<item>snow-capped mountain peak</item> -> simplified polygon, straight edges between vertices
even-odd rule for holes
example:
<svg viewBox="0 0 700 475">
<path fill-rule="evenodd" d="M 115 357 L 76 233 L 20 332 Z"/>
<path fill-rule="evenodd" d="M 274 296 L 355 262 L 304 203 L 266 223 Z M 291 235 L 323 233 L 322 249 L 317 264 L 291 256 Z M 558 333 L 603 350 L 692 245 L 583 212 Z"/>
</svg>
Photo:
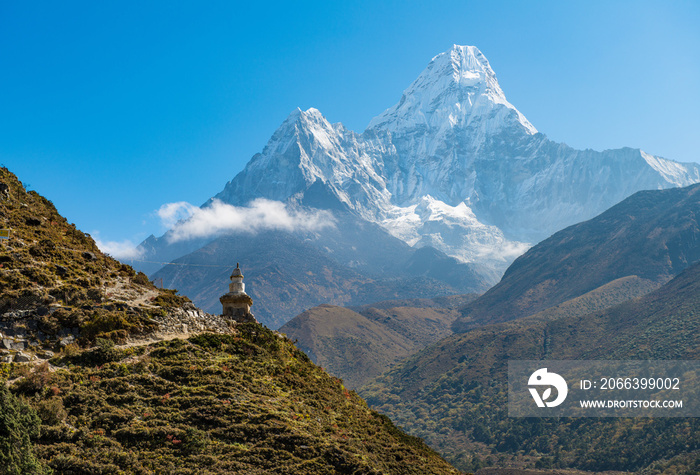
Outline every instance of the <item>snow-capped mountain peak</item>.
<svg viewBox="0 0 700 475">
<path fill-rule="evenodd" d="M 478 85 L 484 88 L 484 92 L 490 96 L 496 102 L 505 102 L 505 96 L 498 83 L 494 72 L 485 56 L 475 46 L 466 46 L 454 45 L 451 49 L 433 58 L 431 64 L 441 65 L 439 67 L 452 72 L 452 81 L 460 87 L 471 87 Z"/>
<path fill-rule="evenodd" d="M 340 208 L 374 224 L 412 246 L 433 246 L 449 255 L 499 273 L 528 246 L 571 224 L 589 219 L 638 190 L 682 186 L 700 181 L 700 167 L 696 164 L 682 164 L 629 149 L 603 151 L 578 150 L 550 141 L 536 130 L 518 110 L 508 102 L 486 57 L 476 47 L 455 45 L 447 51 L 436 56 L 404 92 L 400 102 L 371 121 L 368 129 L 362 135 L 327 121 L 317 109 L 293 110 L 264 148 L 215 198 L 230 204 L 243 205 L 256 198 L 303 203 L 313 202 L 315 207 Z"/>
<path fill-rule="evenodd" d="M 404 91 L 399 103 L 385 111 L 370 122 L 368 128 L 388 130 L 393 133 L 410 133 L 417 129 L 441 129 L 458 127 L 462 128 L 485 129 L 492 134 L 502 128 L 507 128 L 515 123 L 521 127 L 526 134 L 531 135 L 537 133 L 535 127 L 511 104 L 507 100 L 487 59 L 477 47 L 454 45 L 449 50 L 434 57 L 430 63 L 414 82 Z"/>
</svg>

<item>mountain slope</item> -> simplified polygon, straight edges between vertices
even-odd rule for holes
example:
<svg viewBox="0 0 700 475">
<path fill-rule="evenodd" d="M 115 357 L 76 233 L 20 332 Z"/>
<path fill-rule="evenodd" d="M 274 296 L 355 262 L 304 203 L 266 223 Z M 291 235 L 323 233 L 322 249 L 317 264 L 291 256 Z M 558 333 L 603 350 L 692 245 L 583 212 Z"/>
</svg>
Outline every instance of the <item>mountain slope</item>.
<svg viewBox="0 0 700 475">
<path fill-rule="evenodd" d="M 351 388 L 357 388 L 370 379 L 377 376 L 390 367 L 392 362 L 402 359 L 422 348 L 391 329 L 346 308 L 326 305 L 320 305 L 304 312 L 285 324 L 280 330 L 296 342 L 297 346 L 315 362 L 334 375 L 341 378 Z"/>
<path fill-rule="evenodd" d="M 0 418 L 10 430 L 8 443 L 0 445 L 0 458 L 12 464 L 0 467 L 2 473 L 21 463 L 20 454 L 31 473 L 44 473 L 33 462 L 35 458 L 56 473 L 77 474 L 115 473 L 152 474 L 284 473 L 453 474 L 459 473 L 418 439 L 406 435 L 387 418 L 368 408 L 364 401 L 318 367 L 283 336 L 255 323 L 238 324 L 198 310 L 184 297 L 154 287 L 145 276 L 99 252 L 91 238 L 68 223 L 47 199 L 34 192 L 27 193 L 15 176 L 2 167 L 0 177 L 0 214 L 10 235 L 0 255 L 0 345 L 12 347 L 0 350 L 0 385 L 13 393 L 13 398 L 3 391 Z M 26 426 L 25 438 L 16 436 Z M 27 417 L 16 417 L 19 410 Z"/>
<path fill-rule="evenodd" d="M 432 343 L 451 334 L 450 325 L 458 315 L 457 307 L 476 297 L 476 295 L 446 297 L 442 299 L 382 302 L 352 309 L 329 305 L 322 305 L 310 309 L 298 315 L 280 328 L 303 351 L 315 362 L 334 375 L 343 379 L 349 387 L 356 388 L 387 370 L 396 363 Z"/>
<path fill-rule="evenodd" d="M 635 276 L 641 283 L 662 284 L 691 264 L 700 260 L 700 184 L 683 188 L 639 192 L 591 220 L 572 226 L 557 233 L 532 248 L 510 266 L 499 283 L 478 299 L 465 307 L 454 325 L 455 331 L 463 331 L 477 325 L 515 319 L 536 313 L 591 291 L 617 279 Z"/>
<path fill-rule="evenodd" d="M 420 436 L 458 466 L 467 469 L 477 469 L 490 454 L 498 454 L 502 464 L 531 467 L 574 468 L 589 470 L 617 470 L 634 471 L 646 468 L 645 473 L 663 473 L 654 467 L 673 466 L 676 462 L 667 464 L 666 460 L 677 459 L 676 473 L 692 473 L 700 456 L 700 425 L 696 419 L 598 419 L 594 418 L 530 419 L 508 418 L 507 413 L 507 360 L 570 359 L 698 359 L 700 354 L 700 264 L 694 264 L 661 288 L 642 297 L 600 312 L 573 317 L 566 316 L 553 320 L 532 317 L 476 328 L 466 333 L 453 335 L 421 351 L 363 388 L 361 393 L 373 407 L 385 411 L 410 432 Z"/>
<path fill-rule="evenodd" d="M 151 336 L 157 333 L 182 332 L 183 324 L 191 331 L 228 331 L 228 325 L 219 318 L 196 309 L 186 297 L 177 296 L 174 292 L 155 288 L 144 274 L 138 274 L 131 268 L 101 253 L 90 236 L 83 233 L 61 216 L 50 201 L 33 191 L 27 193 L 18 178 L 4 168 L 0 168 L 0 183 L 7 187 L 7 193 L 0 195 L 0 217 L 3 229 L 9 229 L 9 238 L 3 242 L 0 257 L 0 354 L 4 361 L 33 359 L 39 356 L 46 358 L 57 349 L 77 341 L 82 344 L 94 343 L 98 338 L 122 342 L 129 338 Z"/>
<path fill-rule="evenodd" d="M 59 473 L 162 473 L 205 474 L 246 473 L 250 474 L 289 473 L 319 474 L 332 473 L 454 474 L 458 473 L 418 439 L 403 434 L 387 418 L 369 409 L 362 399 L 313 364 L 287 340 L 256 324 L 243 324 L 228 335 L 205 334 L 185 340 L 173 340 L 147 346 L 84 352 L 52 362 L 68 366 L 48 374 L 41 369 L 14 384 L 13 390 L 30 398 L 44 420 L 35 450 L 39 459 Z M 34 382 L 42 377 L 49 387 L 34 397 Z"/>
</svg>

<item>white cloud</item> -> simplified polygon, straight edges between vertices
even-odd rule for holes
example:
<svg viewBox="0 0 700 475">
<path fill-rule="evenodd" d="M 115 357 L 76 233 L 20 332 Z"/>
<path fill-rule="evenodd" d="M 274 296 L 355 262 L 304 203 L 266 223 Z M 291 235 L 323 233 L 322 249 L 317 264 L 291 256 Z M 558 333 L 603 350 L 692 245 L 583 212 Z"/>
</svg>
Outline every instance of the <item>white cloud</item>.
<svg viewBox="0 0 700 475">
<path fill-rule="evenodd" d="M 304 230 L 315 230 L 335 226 L 334 218 L 330 212 L 323 210 L 306 210 L 290 207 L 281 202 L 258 198 L 245 207 L 238 207 L 215 200 L 206 208 L 199 208 L 185 202 L 169 203 L 162 206 L 157 213 L 164 225 L 171 228 L 167 240 L 174 242 L 232 232 L 247 233 L 255 233 L 265 230 L 283 230 L 287 231 Z"/>
<path fill-rule="evenodd" d="M 163 225 L 168 228 L 172 228 L 178 221 L 185 220 L 195 213 L 198 208 L 195 206 L 183 201 L 180 202 L 168 203 L 161 206 L 157 212 L 158 217 L 160 218 Z"/>
<path fill-rule="evenodd" d="M 129 240 L 125 240 L 120 242 L 114 241 L 108 241 L 104 242 L 93 236 L 96 244 L 101 251 L 119 260 L 140 259 L 143 254 L 143 249 Z"/>
</svg>

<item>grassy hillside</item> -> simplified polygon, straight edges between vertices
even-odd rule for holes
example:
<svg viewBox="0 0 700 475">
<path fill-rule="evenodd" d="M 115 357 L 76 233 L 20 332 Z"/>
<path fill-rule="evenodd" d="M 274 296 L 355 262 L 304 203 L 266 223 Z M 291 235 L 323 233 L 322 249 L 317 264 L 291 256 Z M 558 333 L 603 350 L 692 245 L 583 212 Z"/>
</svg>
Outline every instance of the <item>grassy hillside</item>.
<svg viewBox="0 0 700 475">
<path fill-rule="evenodd" d="M 83 233 L 59 214 L 51 202 L 34 191 L 27 192 L 17 178 L 6 169 L 0 167 L 0 182 L 7 187 L 7 193 L 0 194 L 0 227 L 9 230 L 9 239 L 0 242 L 0 334 L 3 339 L 0 357 L 5 359 L 14 357 L 20 351 L 42 356 L 47 351 L 55 351 L 74 342 L 89 344 L 100 338 L 121 342 L 131 336 L 151 334 L 158 331 L 173 330 L 174 325 L 181 331 L 185 325 L 191 330 L 206 330 L 227 331 L 227 326 L 224 322 L 195 309 L 186 297 L 176 295 L 174 291 L 156 289 L 146 276 L 100 252 L 91 237 Z"/>
<path fill-rule="evenodd" d="M 517 419 L 507 417 L 507 360 L 541 359 L 700 359 L 700 263 L 687 269 L 661 288 L 642 297 L 596 313 L 553 320 L 535 317 L 480 327 L 463 334 L 455 334 L 425 349 L 362 388 L 361 393 L 372 406 L 386 413 L 411 433 L 422 437 L 458 467 L 471 470 L 487 465 L 541 468 L 573 468 L 589 470 L 640 470 L 644 473 L 693 474 L 700 468 L 700 422 L 696 419 Z"/>
<path fill-rule="evenodd" d="M 644 288 L 652 284 L 661 285 L 690 265 L 700 259 L 700 184 L 683 188 L 638 192 L 595 218 L 562 230 L 533 247 L 510 266 L 499 283 L 478 299 L 465 307 L 454 325 L 455 331 L 464 331 L 479 325 L 516 319 L 539 312 L 592 291 L 620 278 L 636 277 Z"/>
<path fill-rule="evenodd" d="M 28 374 L 24 366 L 13 366 L 8 377 L 20 376 L 11 387 L 13 393 L 27 397 L 42 419 L 41 434 L 34 449 L 38 459 L 58 473 L 76 474 L 117 473 L 149 474 L 284 473 L 322 474 L 331 473 L 417 473 L 454 474 L 458 473 L 422 442 L 401 432 L 385 417 L 369 409 L 363 400 L 315 365 L 289 341 L 257 324 L 244 324 L 228 335 L 203 334 L 186 340 L 175 340 L 139 347 L 102 347 L 56 358 L 57 372 L 41 366 Z"/>
<path fill-rule="evenodd" d="M 0 343 L 7 348 L 0 350 L 0 385 L 11 389 L 0 391 L 0 473 L 123 474 L 166 474 L 267 473 L 448 474 L 459 473 L 422 442 L 396 428 L 389 419 L 368 408 L 364 401 L 314 364 L 286 338 L 258 324 L 235 324 L 197 310 L 186 298 L 153 287 L 145 276 L 101 253 L 91 239 L 61 217 L 50 202 L 35 192 L 27 193 L 15 176 L 2 168 L 0 194 L 0 211 L 4 229 L 10 229 L 10 241 L 3 243 L 0 258 Z M 153 339 L 183 337 L 157 342 Z"/>
<path fill-rule="evenodd" d="M 351 309 L 328 305 L 318 306 L 304 312 L 285 324 L 280 330 L 288 336 L 318 364 L 345 381 L 349 388 L 357 388 L 419 350 L 451 334 L 450 326 L 458 314 L 457 307 L 476 297 L 471 295 L 444 297 L 436 299 L 418 299 L 403 301 L 388 301 Z"/>
</svg>

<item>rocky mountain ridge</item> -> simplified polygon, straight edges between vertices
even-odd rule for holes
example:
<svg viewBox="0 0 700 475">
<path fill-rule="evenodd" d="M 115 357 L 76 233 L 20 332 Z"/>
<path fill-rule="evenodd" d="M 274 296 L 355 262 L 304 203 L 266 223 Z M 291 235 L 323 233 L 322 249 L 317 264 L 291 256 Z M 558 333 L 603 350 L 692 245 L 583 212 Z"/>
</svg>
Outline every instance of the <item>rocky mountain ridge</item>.
<svg viewBox="0 0 700 475">
<path fill-rule="evenodd" d="M 455 331 L 463 331 L 485 324 L 517 319 L 540 312 L 603 287 L 619 279 L 633 279 L 640 288 L 658 287 L 700 259 L 700 184 L 681 188 L 638 192 L 593 219 L 574 225 L 556 233 L 530 249 L 508 268 L 500 282 L 478 299 L 463 308 L 461 317 L 454 322 Z"/>
</svg>

